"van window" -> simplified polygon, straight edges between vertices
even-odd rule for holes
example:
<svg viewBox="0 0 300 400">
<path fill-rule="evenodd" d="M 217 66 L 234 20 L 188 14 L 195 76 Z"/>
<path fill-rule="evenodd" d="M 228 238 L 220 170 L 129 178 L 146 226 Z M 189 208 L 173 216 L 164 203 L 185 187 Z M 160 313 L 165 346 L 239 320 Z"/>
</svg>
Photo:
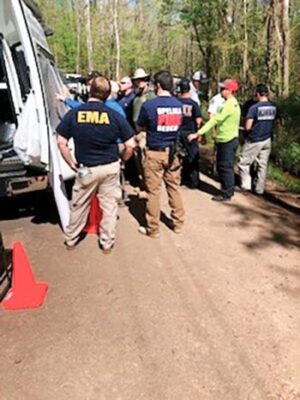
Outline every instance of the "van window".
<svg viewBox="0 0 300 400">
<path fill-rule="evenodd" d="M 12 142 L 16 127 L 16 117 L 13 110 L 12 100 L 10 94 L 7 79 L 5 68 L 5 63 L 3 57 L 2 46 L 2 42 L 0 42 L 0 151 L 8 145 L 10 145 Z"/>
<path fill-rule="evenodd" d="M 67 111 L 67 107 L 61 102 L 56 99 L 56 94 L 61 91 L 62 84 L 58 73 L 52 62 L 43 54 L 39 53 L 38 58 L 42 78 L 44 87 L 45 99 L 47 105 L 49 118 L 51 127 L 53 132 L 54 132 L 61 119 Z"/>
<path fill-rule="evenodd" d="M 18 75 L 20 86 L 22 98 L 25 103 L 27 96 L 30 92 L 31 86 L 28 67 L 26 61 L 23 49 L 21 44 L 17 44 L 11 47 L 12 55 L 16 70 Z"/>
<path fill-rule="evenodd" d="M 1 109 L 0 116 L 0 122 L 14 122 L 15 118 L 13 111 L 13 109 L 11 106 L 11 100 L 9 94 L 9 90 L 7 82 L 7 79 L 5 71 L 5 66 L 3 58 L 2 58 L 0 54 L 0 111 Z"/>
</svg>

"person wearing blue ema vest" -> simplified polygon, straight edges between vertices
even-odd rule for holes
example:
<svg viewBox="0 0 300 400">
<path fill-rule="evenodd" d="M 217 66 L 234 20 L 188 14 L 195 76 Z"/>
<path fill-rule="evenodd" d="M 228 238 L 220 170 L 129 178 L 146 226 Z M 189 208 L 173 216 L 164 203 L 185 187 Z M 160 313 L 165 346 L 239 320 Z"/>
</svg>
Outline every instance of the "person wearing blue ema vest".
<svg viewBox="0 0 300 400">
<path fill-rule="evenodd" d="M 115 242 L 118 205 L 118 201 L 121 197 L 120 180 L 120 168 L 118 143 L 120 139 L 124 146 L 122 157 L 125 161 L 132 156 L 135 143 L 133 136 L 134 131 L 127 121 L 114 110 L 107 107 L 104 102 L 110 94 L 111 87 L 109 81 L 103 76 L 94 79 L 91 85 L 89 101 L 69 111 L 58 126 L 56 130 L 58 147 L 65 161 L 77 173 L 72 194 L 70 221 L 65 231 L 65 244 L 68 249 L 72 249 L 78 242 L 87 220 L 90 207 L 91 198 L 96 194 L 100 203 L 103 214 L 100 224 L 100 231 L 99 244 L 105 255 L 110 252 Z M 76 161 L 72 156 L 68 147 L 69 138 L 74 138 Z"/>
</svg>

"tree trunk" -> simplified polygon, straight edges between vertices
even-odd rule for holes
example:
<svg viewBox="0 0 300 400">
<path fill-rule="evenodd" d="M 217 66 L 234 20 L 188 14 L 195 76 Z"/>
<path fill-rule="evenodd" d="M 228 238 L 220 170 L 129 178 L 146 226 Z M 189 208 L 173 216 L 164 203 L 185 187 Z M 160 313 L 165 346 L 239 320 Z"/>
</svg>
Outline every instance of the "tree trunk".
<svg viewBox="0 0 300 400">
<path fill-rule="evenodd" d="M 275 48 L 274 50 L 275 45 L 274 40 L 275 20 L 276 16 L 275 9 L 275 0 L 270 0 L 267 18 L 267 54 L 266 59 L 267 79 L 267 83 L 269 87 L 271 87 L 272 81 L 273 65 L 273 61 L 275 54 Z"/>
<path fill-rule="evenodd" d="M 280 96 L 282 96 L 283 83 L 282 82 L 282 61 L 283 63 L 282 56 L 283 43 L 282 28 L 282 8 L 281 6 L 282 0 L 275 0 L 274 17 L 274 28 L 276 35 L 276 49 L 275 47 L 277 58 L 277 72 L 278 94 Z"/>
<path fill-rule="evenodd" d="M 87 51 L 88 67 L 89 71 L 93 70 L 93 46 L 92 39 L 91 26 L 90 7 L 90 0 L 85 0 L 85 8 L 84 6 L 85 11 L 86 29 Z"/>
<path fill-rule="evenodd" d="M 115 65 L 116 80 L 119 80 L 120 76 L 120 38 L 119 34 L 118 15 L 118 0 L 113 0 L 113 21 L 114 33 L 116 48 L 116 67 Z"/>
<path fill-rule="evenodd" d="M 194 70 L 194 35 L 191 31 L 190 38 L 190 48 L 189 71 L 189 75 L 191 75 Z"/>
<path fill-rule="evenodd" d="M 80 5 L 78 2 L 75 4 L 74 5 L 72 1 L 72 4 L 74 7 L 76 19 L 76 66 L 76 73 L 79 74 L 81 69 L 81 24 L 80 9 Z"/>
<path fill-rule="evenodd" d="M 282 79 L 282 94 L 285 98 L 289 96 L 289 51 L 290 43 L 289 20 L 289 0 L 282 0 L 282 9 L 281 7 L 282 15 L 282 37 L 283 41 L 282 46 L 282 67 L 281 71 Z"/>
<path fill-rule="evenodd" d="M 244 36 L 243 57 L 243 80 L 244 86 L 247 85 L 248 79 L 249 65 L 249 61 L 248 40 L 248 27 L 247 20 L 248 4 L 248 0 L 243 0 L 243 10 L 244 30 Z"/>
</svg>

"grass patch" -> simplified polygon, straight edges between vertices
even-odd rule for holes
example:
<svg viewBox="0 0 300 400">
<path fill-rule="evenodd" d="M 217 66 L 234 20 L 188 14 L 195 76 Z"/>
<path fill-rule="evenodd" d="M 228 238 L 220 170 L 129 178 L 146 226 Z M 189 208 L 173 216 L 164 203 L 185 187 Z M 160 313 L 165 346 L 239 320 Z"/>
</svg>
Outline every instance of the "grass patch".
<svg viewBox="0 0 300 400">
<path fill-rule="evenodd" d="M 280 184 L 282 184 L 288 189 L 292 192 L 296 193 L 300 193 L 300 179 L 282 171 L 281 169 L 269 163 L 268 168 L 268 178 Z"/>
<path fill-rule="evenodd" d="M 295 193 L 300 194 L 300 177 L 292 175 L 279 167 L 269 162 L 267 174 L 267 178 L 272 180 L 277 183 L 283 185 L 289 191 Z M 214 148 L 214 142 L 209 134 L 205 137 L 207 138 L 207 144 L 204 146 L 212 151 Z M 239 146 L 236 153 L 235 158 L 235 165 L 237 166 L 240 156 L 242 146 Z"/>
</svg>

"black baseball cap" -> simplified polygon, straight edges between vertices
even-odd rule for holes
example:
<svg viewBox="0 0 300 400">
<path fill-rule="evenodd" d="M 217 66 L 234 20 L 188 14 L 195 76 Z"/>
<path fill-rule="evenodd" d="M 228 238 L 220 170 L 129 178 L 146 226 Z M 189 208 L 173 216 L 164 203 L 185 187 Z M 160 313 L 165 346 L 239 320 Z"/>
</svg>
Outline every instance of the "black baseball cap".
<svg viewBox="0 0 300 400">
<path fill-rule="evenodd" d="M 185 93 L 190 91 L 190 83 L 189 79 L 185 78 L 181 79 L 179 86 L 180 90 L 180 93 Z"/>
<path fill-rule="evenodd" d="M 96 78 L 100 76 L 103 76 L 103 74 L 96 70 L 91 70 L 93 71 L 90 71 L 86 77 L 86 81 L 88 81 L 92 79 Z"/>
<path fill-rule="evenodd" d="M 256 93 L 257 93 L 261 95 L 267 95 L 269 91 L 267 86 L 264 84 L 258 84 L 256 88 Z"/>
</svg>

